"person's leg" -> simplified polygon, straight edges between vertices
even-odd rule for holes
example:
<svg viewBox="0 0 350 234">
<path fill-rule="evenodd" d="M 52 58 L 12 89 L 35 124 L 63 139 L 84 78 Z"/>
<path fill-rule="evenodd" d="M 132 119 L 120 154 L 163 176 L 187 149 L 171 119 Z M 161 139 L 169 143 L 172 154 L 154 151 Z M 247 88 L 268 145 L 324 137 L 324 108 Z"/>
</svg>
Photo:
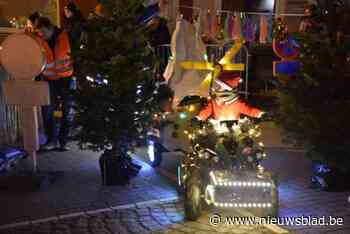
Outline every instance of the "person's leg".
<svg viewBox="0 0 350 234">
<path fill-rule="evenodd" d="M 57 105 L 57 86 L 56 81 L 48 81 L 50 93 L 50 105 L 42 107 L 43 120 L 45 129 L 45 132 L 48 138 L 47 143 L 44 149 L 50 150 L 54 148 L 55 148 L 58 143 L 56 124 L 57 124 L 54 117 L 54 112 L 55 108 Z"/>
<path fill-rule="evenodd" d="M 65 149 L 68 142 L 68 138 L 70 133 L 72 121 L 72 91 L 71 86 L 72 80 L 69 76 L 69 78 L 65 78 L 61 79 L 62 91 L 61 95 L 63 116 L 62 116 L 60 129 L 59 134 L 59 138 L 60 144 L 62 149 Z"/>
<path fill-rule="evenodd" d="M 53 123 L 53 110 L 54 108 L 50 105 L 48 106 L 43 106 L 42 108 L 42 112 L 44 128 L 45 133 L 47 137 L 47 143 L 48 143 L 52 142 L 53 134 L 53 127 L 52 129 Z"/>
</svg>

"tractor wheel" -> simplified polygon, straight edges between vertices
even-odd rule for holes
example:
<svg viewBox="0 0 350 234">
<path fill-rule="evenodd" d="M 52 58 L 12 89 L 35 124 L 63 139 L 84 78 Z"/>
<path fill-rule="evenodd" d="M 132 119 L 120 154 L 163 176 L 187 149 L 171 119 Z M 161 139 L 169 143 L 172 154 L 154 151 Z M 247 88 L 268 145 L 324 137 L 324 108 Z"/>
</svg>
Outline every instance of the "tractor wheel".
<svg viewBox="0 0 350 234">
<path fill-rule="evenodd" d="M 185 196 L 184 200 L 185 216 L 187 220 L 193 221 L 197 220 L 200 216 L 202 211 L 201 197 L 202 193 L 201 184 L 201 180 L 199 174 L 195 173 L 194 173 L 190 175 L 186 182 L 185 191 L 184 197 Z"/>
</svg>

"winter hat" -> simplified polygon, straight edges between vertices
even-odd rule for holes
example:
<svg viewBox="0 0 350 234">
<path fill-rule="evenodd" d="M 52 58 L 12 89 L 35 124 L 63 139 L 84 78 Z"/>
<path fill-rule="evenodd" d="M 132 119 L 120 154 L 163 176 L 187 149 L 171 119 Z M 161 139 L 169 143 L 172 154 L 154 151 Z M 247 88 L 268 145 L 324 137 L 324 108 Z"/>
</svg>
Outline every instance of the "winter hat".
<svg viewBox="0 0 350 234">
<path fill-rule="evenodd" d="M 67 9 L 72 12 L 76 12 L 78 10 L 76 5 L 72 2 L 68 3 L 65 7 Z"/>
<path fill-rule="evenodd" d="M 240 73 L 232 71 L 223 71 L 225 72 L 221 72 L 221 74 L 215 79 L 215 83 L 225 90 L 232 90 L 237 88 L 242 81 L 240 75 Z"/>
<path fill-rule="evenodd" d="M 36 12 L 32 14 L 27 18 L 31 21 L 31 23 L 35 24 L 33 23 L 37 23 L 36 22 L 40 17 L 40 13 Z"/>
<path fill-rule="evenodd" d="M 149 23 L 152 19 L 160 17 L 160 9 L 158 3 L 156 4 L 151 5 L 146 8 L 145 9 L 142 15 L 138 21 L 141 23 L 145 24 Z"/>
</svg>

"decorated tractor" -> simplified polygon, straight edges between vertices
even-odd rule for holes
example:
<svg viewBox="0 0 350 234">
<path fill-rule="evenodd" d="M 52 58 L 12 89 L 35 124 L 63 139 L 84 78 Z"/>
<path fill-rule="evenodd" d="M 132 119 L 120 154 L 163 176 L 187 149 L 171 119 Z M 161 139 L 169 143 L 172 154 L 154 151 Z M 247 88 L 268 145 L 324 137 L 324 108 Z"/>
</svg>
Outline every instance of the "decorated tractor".
<svg viewBox="0 0 350 234">
<path fill-rule="evenodd" d="M 260 129 L 255 121 L 265 119 L 267 114 L 256 108 L 249 106 L 246 102 L 239 98 L 241 83 L 241 72 L 245 70 L 245 64 L 232 62 L 244 44 L 244 40 L 237 40 L 218 61 L 209 62 L 202 41 L 195 36 L 194 30 L 187 21 L 179 20 L 172 41 L 172 51 L 173 57 L 166 70 L 164 76 L 174 93 L 173 111 L 172 116 L 175 124 L 173 136 L 182 139 L 189 139 L 189 150 L 173 149 L 185 153 L 178 168 L 178 182 L 184 192 L 185 201 L 185 217 L 190 220 L 196 220 L 201 214 L 202 206 L 206 204 L 222 208 L 237 208 L 252 209 L 261 216 L 276 216 L 278 211 L 278 197 L 277 180 L 272 174 L 264 170 L 260 163 L 266 156 L 263 143 L 256 141 L 260 134 Z M 155 153 L 161 151 L 154 151 L 155 147 L 151 145 L 150 151 L 154 161 L 159 162 Z"/>
<path fill-rule="evenodd" d="M 266 156 L 263 143 L 259 142 L 260 129 L 256 122 L 265 119 L 268 115 L 260 110 L 252 107 L 239 97 L 241 84 L 241 72 L 245 70 L 245 64 L 232 62 L 244 44 L 244 40 L 238 40 L 229 48 L 221 59 L 213 62 L 208 61 L 204 47 L 201 40 L 195 36 L 193 27 L 187 21 L 179 20 L 172 41 L 172 52 L 173 56 L 163 76 L 174 93 L 172 111 L 169 115 L 172 120 L 173 137 L 182 140 L 186 139 L 188 143 L 186 147 L 179 144 L 171 147 L 167 145 L 168 140 L 163 140 L 165 131 L 160 128 L 155 128 L 150 134 L 148 152 L 152 166 L 159 166 L 162 160 L 162 154 L 165 148 L 175 151 L 182 151 L 184 155 L 178 168 L 178 180 L 180 187 L 184 190 L 185 215 L 188 220 L 195 220 L 200 217 L 203 205 L 208 205 L 223 208 L 236 208 L 251 209 L 260 216 L 276 216 L 278 211 L 278 197 L 277 180 L 272 174 L 264 170 L 260 163 Z"/>
<path fill-rule="evenodd" d="M 185 217 L 190 220 L 195 220 L 201 215 L 201 211 L 204 204 L 222 208 L 238 208 L 251 209 L 260 216 L 276 216 L 278 211 L 278 191 L 276 178 L 270 173 L 265 171 L 260 163 L 266 156 L 263 143 L 258 141 L 261 132 L 257 122 L 269 118 L 267 114 L 250 106 L 239 98 L 238 91 L 240 78 L 236 73 L 221 71 L 213 80 L 211 87 L 211 98 L 205 99 L 197 97 L 187 97 L 180 104 L 181 113 L 191 113 L 191 121 L 184 133 L 189 140 L 190 146 L 188 151 L 183 150 L 184 155 L 178 168 L 178 181 L 184 192 Z"/>
<path fill-rule="evenodd" d="M 264 170 L 260 163 L 266 156 L 263 143 L 257 143 L 257 138 L 260 134 L 260 130 L 253 120 L 245 117 L 237 121 L 222 121 L 218 122 L 208 121 L 195 124 L 186 132 L 191 143 L 188 152 L 184 151 L 184 155 L 178 168 L 178 182 L 184 192 L 184 199 L 185 215 L 188 220 L 196 220 L 201 214 L 203 206 L 214 206 L 219 208 L 230 209 L 239 208 L 248 209 L 259 216 L 276 216 L 278 211 L 278 187 L 276 178 L 270 173 Z"/>
</svg>

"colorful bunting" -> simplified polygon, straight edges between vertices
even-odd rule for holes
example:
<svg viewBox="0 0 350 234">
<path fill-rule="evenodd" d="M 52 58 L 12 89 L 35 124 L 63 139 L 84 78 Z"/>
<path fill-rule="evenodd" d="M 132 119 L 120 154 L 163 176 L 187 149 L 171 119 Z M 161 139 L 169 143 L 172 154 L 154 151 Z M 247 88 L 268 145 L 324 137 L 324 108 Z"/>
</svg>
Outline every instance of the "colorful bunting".
<svg viewBox="0 0 350 234">
<path fill-rule="evenodd" d="M 232 38 L 233 40 L 237 40 L 241 38 L 242 37 L 241 32 L 241 20 L 239 14 L 237 14 L 234 16 L 233 23 Z"/>
<path fill-rule="evenodd" d="M 266 44 L 268 35 L 268 24 L 267 17 L 265 15 L 261 15 L 260 18 L 260 29 L 259 38 L 259 42 L 263 44 Z"/>
</svg>

